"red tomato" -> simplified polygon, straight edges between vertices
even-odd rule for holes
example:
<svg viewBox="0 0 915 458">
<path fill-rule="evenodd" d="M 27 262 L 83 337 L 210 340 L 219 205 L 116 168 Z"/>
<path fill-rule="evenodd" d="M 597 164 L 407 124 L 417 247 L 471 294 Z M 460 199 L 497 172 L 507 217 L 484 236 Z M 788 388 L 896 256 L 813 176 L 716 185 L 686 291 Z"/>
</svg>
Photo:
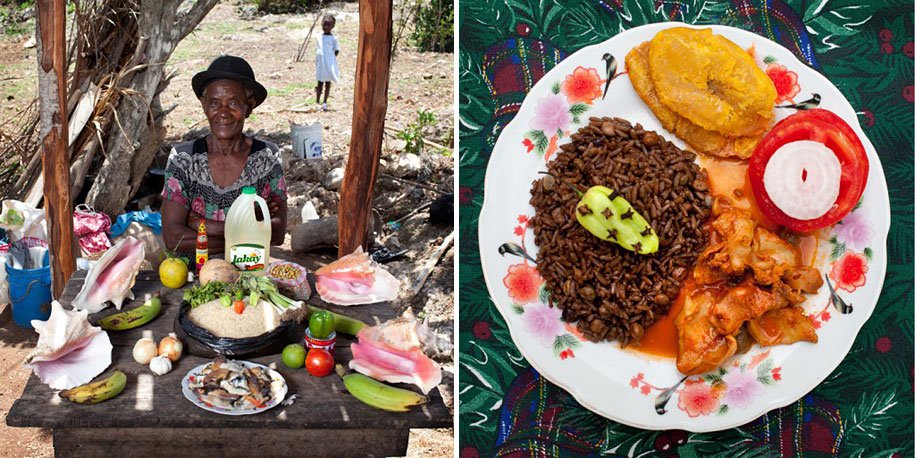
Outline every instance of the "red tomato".
<svg viewBox="0 0 915 458">
<path fill-rule="evenodd" d="M 307 355 L 305 363 L 307 371 L 312 375 L 318 377 L 323 377 L 331 374 L 334 370 L 334 360 L 332 355 L 327 350 L 314 348 L 310 350 Z"/>
<path fill-rule="evenodd" d="M 809 109 L 795 113 L 776 124 L 764 137 L 754 150 L 749 162 L 749 176 L 756 202 L 763 213 L 777 223 L 797 232 L 807 232 L 833 225 L 853 210 L 864 190 L 868 174 L 869 164 L 863 144 L 850 126 L 837 115 L 825 109 Z M 765 189 L 763 178 L 769 159 L 779 148 L 787 143 L 808 140 L 822 143 L 836 154 L 842 169 L 838 198 L 832 208 L 821 217 L 810 220 L 798 220 L 787 215 L 774 204 Z"/>
</svg>

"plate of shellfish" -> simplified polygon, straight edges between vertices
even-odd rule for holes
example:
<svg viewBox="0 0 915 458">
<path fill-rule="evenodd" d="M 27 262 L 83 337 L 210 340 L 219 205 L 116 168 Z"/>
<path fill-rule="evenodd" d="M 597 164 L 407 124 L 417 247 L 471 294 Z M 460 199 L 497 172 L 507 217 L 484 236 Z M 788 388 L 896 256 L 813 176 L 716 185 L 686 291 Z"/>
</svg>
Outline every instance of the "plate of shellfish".
<svg viewBox="0 0 915 458">
<path fill-rule="evenodd" d="M 843 359 L 877 303 L 886 270 L 886 240 L 891 218 L 887 187 L 878 155 L 860 127 L 853 107 L 832 83 L 779 45 L 763 37 L 731 27 L 661 23 L 634 28 L 572 54 L 543 77 L 528 94 L 514 120 L 502 130 L 488 164 L 479 227 L 481 259 L 488 288 L 522 355 L 547 379 L 571 393 L 586 408 L 615 421 L 645 429 L 683 429 L 700 433 L 736 427 L 801 398 L 831 374 Z"/>
<path fill-rule="evenodd" d="M 247 415 L 263 412 L 281 403 L 287 394 L 288 388 L 284 378 L 276 371 L 266 366 L 246 361 L 227 360 L 224 356 L 219 355 L 212 362 L 193 368 L 182 380 L 182 392 L 187 399 L 202 409 L 225 415 Z"/>
</svg>

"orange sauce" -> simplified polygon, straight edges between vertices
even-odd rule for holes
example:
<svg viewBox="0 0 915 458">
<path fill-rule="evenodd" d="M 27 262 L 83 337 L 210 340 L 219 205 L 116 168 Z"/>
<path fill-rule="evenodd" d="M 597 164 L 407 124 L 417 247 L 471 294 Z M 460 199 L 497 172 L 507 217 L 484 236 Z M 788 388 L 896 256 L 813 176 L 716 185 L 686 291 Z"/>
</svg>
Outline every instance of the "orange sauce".
<svg viewBox="0 0 915 458">
<path fill-rule="evenodd" d="M 708 175 L 709 189 L 712 195 L 716 197 L 726 197 L 732 202 L 734 207 L 749 211 L 756 222 L 761 226 L 774 232 L 778 230 L 779 225 L 766 216 L 759 208 L 753 195 L 752 187 L 748 175 L 748 162 L 707 157 L 701 157 L 700 164 L 706 171 Z"/>
<path fill-rule="evenodd" d="M 695 284 L 690 275 L 684 282 L 675 300 L 672 304 L 668 314 L 655 323 L 646 330 L 638 346 L 630 347 L 642 353 L 671 358 L 676 358 L 678 350 L 678 336 L 674 321 L 684 305 L 685 299 L 695 288 Z"/>
</svg>

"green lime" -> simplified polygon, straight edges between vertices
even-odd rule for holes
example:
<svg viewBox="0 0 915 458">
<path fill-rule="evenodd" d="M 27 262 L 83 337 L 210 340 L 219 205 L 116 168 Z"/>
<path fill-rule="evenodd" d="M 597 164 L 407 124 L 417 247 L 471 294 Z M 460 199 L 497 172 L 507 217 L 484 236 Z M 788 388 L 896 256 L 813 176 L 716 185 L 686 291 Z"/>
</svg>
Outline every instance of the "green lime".
<svg viewBox="0 0 915 458">
<path fill-rule="evenodd" d="M 302 344 L 289 344 L 284 349 L 282 353 L 282 360 L 284 365 L 292 369 L 297 369 L 302 367 L 305 363 L 306 351 Z"/>
</svg>

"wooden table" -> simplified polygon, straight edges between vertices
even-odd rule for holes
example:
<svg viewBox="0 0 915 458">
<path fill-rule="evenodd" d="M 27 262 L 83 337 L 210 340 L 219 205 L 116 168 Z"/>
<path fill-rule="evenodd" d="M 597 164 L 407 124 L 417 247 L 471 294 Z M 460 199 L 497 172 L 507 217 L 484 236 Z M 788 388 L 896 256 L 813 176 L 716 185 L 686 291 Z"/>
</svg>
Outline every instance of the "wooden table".
<svg viewBox="0 0 915 458">
<path fill-rule="evenodd" d="M 154 321 L 133 330 L 108 333 L 113 344 L 112 365 L 97 380 L 119 369 L 128 376 L 127 389 L 116 398 L 96 405 L 78 405 L 62 399 L 32 374 L 20 398 L 15 401 L 7 417 L 9 426 L 49 428 L 53 430 L 53 443 L 57 456 L 123 456 L 144 457 L 205 456 L 210 457 L 257 456 L 402 456 L 406 454 L 410 428 L 452 427 L 453 421 L 436 388 L 430 394 L 432 403 L 407 413 L 390 413 L 366 406 L 344 391 L 342 381 L 335 375 L 322 378 L 310 376 L 304 368 L 294 370 L 284 367 L 278 354 L 251 360 L 273 367 L 283 375 L 290 387 L 287 396 L 298 395 L 293 405 L 277 407 L 259 414 L 242 416 L 226 416 L 203 410 L 186 399 L 181 392 L 181 379 L 193 368 L 210 360 L 185 354 L 167 375 L 156 376 L 132 359 L 132 347 L 139 338 L 147 336 L 157 341 L 173 330 L 174 319 L 181 302 L 181 291 L 163 288 L 154 272 L 140 272 L 133 290 L 138 299 L 124 305 L 129 309 L 139 304 L 146 293 L 162 292 L 163 311 Z M 393 309 L 387 304 L 338 307 L 325 304 L 315 294 L 309 303 L 358 318 L 372 325 L 394 317 Z M 66 286 L 60 302 L 67 307 L 85 280 L 85 270 L 75 274 Z M 351 359 L 350 339 L 339 336 L 334 353 L 335 361 L 345 363 Z M 91 316 L 90 321 L 116 312 L 112 306 Z"/>
</svg>

